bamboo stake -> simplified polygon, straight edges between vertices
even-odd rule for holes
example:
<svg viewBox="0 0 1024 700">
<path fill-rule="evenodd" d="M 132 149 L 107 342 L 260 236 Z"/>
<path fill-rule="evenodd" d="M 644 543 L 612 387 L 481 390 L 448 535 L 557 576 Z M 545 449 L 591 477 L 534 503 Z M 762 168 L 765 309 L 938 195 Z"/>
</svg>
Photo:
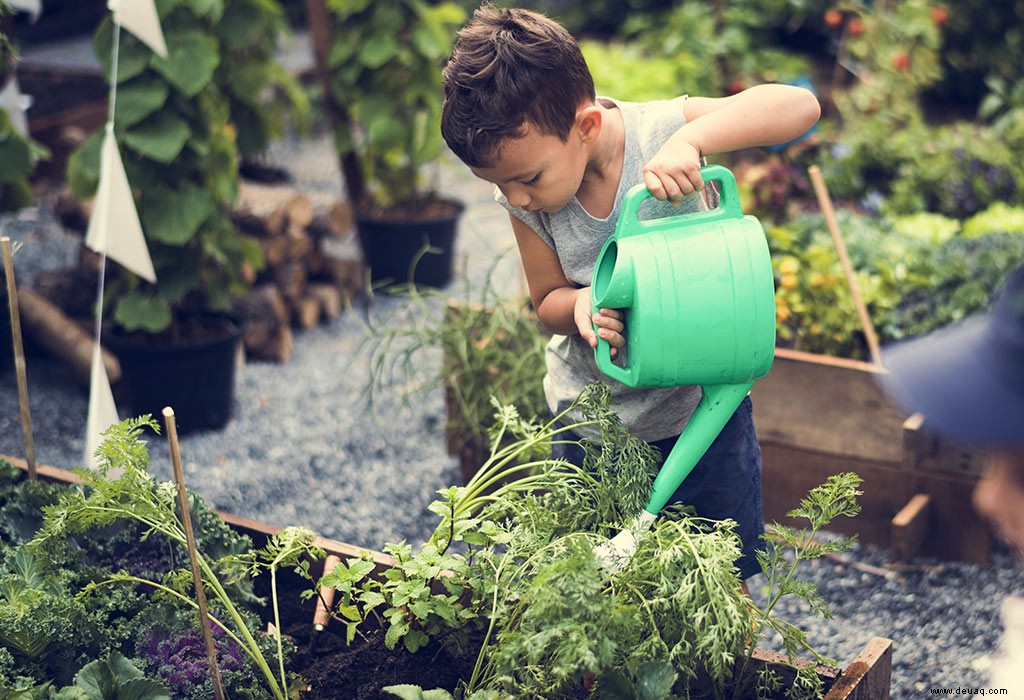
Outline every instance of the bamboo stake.
<svg viewBox="0 0 1024 700">
<path fill-rule="evenodd" d="M 166 425 L 182 519 L 193 578 L 200 619 L 216 700 L 225 700 L 224 692 L 216 656 L 216 649 L 214 645 L 206 600 L 199 564 L 194 534 L 188 505 L 173 408 L 167 406 L 162 411 Z"/>
<path fill-rule="evenodd" d="M 335 590 L 334 586 L 321 586 L 320 588 L 314 615 L 314 631 L 319 632 L 323 631 L 329 622 Z M 324 564 L 324 576 L 330 574 L 336 567 L 340 560 L 338 556 L 331 554 L 326 557 Z"/>
<path fill-rule="evenodd" d="M 13 266 L 13 255 L 9 237 L 3 236 L 0 240 L 6 281 L 13 350 L 20 407 L 22 428 L 29 478 L 33 480 L 37 479 L 36 466 L 27 383 L 26 364 L 22 339 L 18 298 Z"/>
<path fill-rule="evenodd" d="M 863 329 L 873 363 L 878 367 L 882 366 L 878 339 L 859 288 L 852 265 L 849 258 L 842 235 L 837 223 L 831 199 L 818 166 L 811 165 L 809 172 L 821 210 L 833 239 L 840 261 L 845 276 Z"/>
</svg>

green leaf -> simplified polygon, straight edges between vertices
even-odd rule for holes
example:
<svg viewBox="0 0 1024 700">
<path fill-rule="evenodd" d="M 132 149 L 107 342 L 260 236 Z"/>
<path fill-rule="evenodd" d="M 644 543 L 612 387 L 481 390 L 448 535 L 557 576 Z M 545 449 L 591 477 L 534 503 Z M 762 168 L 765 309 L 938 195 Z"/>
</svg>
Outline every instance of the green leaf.
<svg viewBox="0 0 1024 700">
<path fill-rule="evenodd" d="M 102 129 L 95 132 L 69 156 L 68 167 L 68 182 L 70 190 L 76 197 L 84 198 L 93 196 L 98 186 L 100 163 L 100 154 L 104 133 Z"/>
<path fill-rule="evenodd" d="M 144 330 L 151 333 L 158 333 L 171 325 L 172 317 L 169 305 L 164 301 L 152 295 L 146 295 L 139 293 L 131 293 L 119 299 L 114 312 L 114 319 L 128 331 L 139 330 Z"/>
<path fill-rule="evenodd" d="M 143 194 L 140 212 L 143 226 L 148 238 L 171 245 L 182 246 L 191 239 L 199 228 L 214 212 L 215 206 L 210 194 L 194 185 L 184 183 L 180 190 L 163 189 L 155 191 L 148 191 Z"/>
<path fill-rule="evenodd" d="M 372 41 L 367 41 L 363 43 L 358 53 L 359 61 L 368 68 L 375 69 L 380 68 L 398 53 L 399 46 L 394 37 L 382 36 L 375 36 Z"/>
<path fill-rule="evenodd" d="M 453 700 L 453 696 L 448 691 L 441 689 L 424 690 L 419 686 L 406 684 L 383 687 L 382 690 L 392 694 L 404 700 Z"/>
<path fill-rule="evenodd" d="M 118 62 L 117 83 L 120 84 L 142 74 L 149 65 L 151 60 L 155 55 L 149 47 L 127 32 L 120 32 L 121 40 L 118 50 Z M 102 21 L 93 38 L 93 49 L 103 68 L 104 74 L 109 79 L 111 68 L 111 51 L 113 40 L 113 24 L 109 16 Z"/>
<path fill-rule="evenodd" d="M 170 83 L 187 97 L 194 97 L 211 82 L 219 62 L 219 52 L 216 40 L 210 36 L 199 31 L 189 31 L 181 33 L 168 35 L 166 39 L 168 50 L 168 58 L 154 57 L 152 62 L 153 68 L 166 78 Z"/>
<path fill-rule="evenodd" d="M 647 661 L 637 668 L 636 694 L 637 700 L 662 700 L 670 694 L 678 674 L 669 662 L 663 660 Z"/>
<path fill-rule="evenodd" d="M 139 678 L 124 683 L 119 690 L 116 700 L 171 700 L 171 696 L 167 689 L 160 683 L 154 680 L 143 678 Z"/>
<path fill-rule="evenodd" d="M 164 164 L 170 163 L 181 153 L 191 134 L 189 126 L 184 120 L 166 111 L 151 116 L 127 131 L 124 138 L 125 144 L 140 154 Z"/>
<path fill-rule="evenodd" d="M 75 676 L 75 684 L 86 691 L 90 697 L 96 700 L 104 700 L 108 698 L 116 697 L 117 679 L 109 664 L 102 660 L 95 660 L 83 667 Z"/>
<path fill-rule="evenodd" d="M 0 135 L 0 183 L 12 182 L 28 175 L 32 171 L 31 151 L 27 142 L 11 132 L 5 135 Z"/>
<path fill-rule="evenodd" d="M 140 78 L 126 83 L 118 88 L 116 102 L 116 122 L 119 127 L 131 127 L 163 107 L 166 102 L 169 90 L 167 84 L 161 81 L 144 78 Z"/>
</svg>

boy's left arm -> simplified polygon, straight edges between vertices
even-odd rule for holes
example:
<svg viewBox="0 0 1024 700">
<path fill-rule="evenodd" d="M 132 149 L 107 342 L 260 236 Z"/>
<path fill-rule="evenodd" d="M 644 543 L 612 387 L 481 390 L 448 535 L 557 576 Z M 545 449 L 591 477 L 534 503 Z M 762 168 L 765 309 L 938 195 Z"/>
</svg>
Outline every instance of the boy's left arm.
<svg viewBox="0 0 1024 700">
<path fill-rule="evenodd" d="M 690 97 L 684 103 L 686 123 L 671 137 L 644 167 L 644 182 L 657 199 L 675 201 L 704 187 L 699 168 L 702 156 L 747 148 L 785 143 L 802 135 L 815 124 L 820 116 L 820 105 L 814 94 L 805 88 L 779 84 L 767 84 L 750 88 L 738 94 L 723 98 Z"/>
</svg>

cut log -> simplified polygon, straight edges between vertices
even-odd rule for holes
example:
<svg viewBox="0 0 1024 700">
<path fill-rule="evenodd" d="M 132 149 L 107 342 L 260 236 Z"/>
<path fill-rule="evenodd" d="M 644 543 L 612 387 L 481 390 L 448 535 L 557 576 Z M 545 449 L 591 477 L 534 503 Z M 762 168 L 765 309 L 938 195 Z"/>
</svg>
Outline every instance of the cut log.
<svg viewBox="0 0 1024 700">
<path fill-rule="evenodd" d="M 286 301 L 293 302 L 301 298 L 304 294 L 308 279 L 308 269 L 299 261 L 288 261 L 269 271 L 270 278 L 280 291 Z"/>
<path fill-rule="evenodd" d="M 319 193 L 311 195 L 313 217 L 307 228 L 314 237 L 344 238 L 352 234 L 355 228 L 355 221 L 353 211 L 349 202 L 330 195 Z"/>
<path fill-rule="evenodd" d="M 243 181 L 240 186 L 238 198 L 232 215 L 233 220 L 243 231 L 260 236 L 275 236 L 281 234 L 290 226 L 305 228 L 312 221 L 313 215 L 312 207 L 308 196 L 289 187 L 271 186 Z"/>
<path fill-rule="evenodd" d="M 93 317 L 98 283 L 98 271 L 81 265 L 71 267 L 40 271 L 32 281 L 32 290 L 71 317 Z"/>
<path fill-rule="evenodd" d="M 323 258 L 323 268 L 322 273 L 341 293 L 343 306 L 347 308 L 366 290 L 367 284 L 365 269 L 362 263 L 358 260 L 346 258 L 340 258 L 325 254 Z"/>
<path fill-rule="evenodd" d="M 312 295 L 307 293 L 291 302 L 292 317 L 293 325 L 302 330 L 308 330 L 318 325 L 321 318 L 321 305 L 318 299 Z"/>
<path fill-rule="evenodd" d="M 233 313 L 243 325 L 243 342 L 248 359 L 285 362 L 290 356 L 292 342 L 290 325 L 289 309 L 279 290 L 273 284 L 264 284 L 256 287 L 246 295 L 236 298 L 233 302 Z"/>
<path fill-rule="evenodd" d="M 27 335 L 50 354 L 68 364 L 76 378 L 85 386 L 89 386 L 91 377 L 92 357 L 95 339 L 80 327 L 59 308 L 45 298 L 26 287 L 19 286 L 18 295 L 21 321 Z M 120 381 L 121 371 L 117 358 L 105 349 L 101 349 L 102 358 L 109 382 L 113 385 Z"/>
<path fill-rule="evenodd" d="M 256 361 L 270 361 L 278 363 L 286 363 L 290 357 L 293 345 L 293 334 L 290 326 L 282 326 L 270 328 L 255 326 L 247 329 L 245 336 L 247 358 Z M 252 348 L 249 347 L 251 338 Z"/>
<path fill-rule="evenodd" d="M 330 321 L 337 317 L 341 313 L 343 306 L 342 295 L 339 289 L 334 284 L 321 282 L 311 282 L 307 288 L 307 293 L 316 299 L 320 308 L 321 315 L 325 321 Z"/>
</svg>

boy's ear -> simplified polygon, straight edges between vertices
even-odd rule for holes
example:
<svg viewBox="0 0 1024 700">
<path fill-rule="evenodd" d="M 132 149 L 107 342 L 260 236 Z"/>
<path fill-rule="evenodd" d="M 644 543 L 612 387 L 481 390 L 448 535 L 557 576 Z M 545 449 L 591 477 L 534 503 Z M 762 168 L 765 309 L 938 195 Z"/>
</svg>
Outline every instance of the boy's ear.
<svg viewBox="0 0 1024 700">
<path fill-rule="evenodd" d="M 601 131 L 603 123 L 603 115 L 601 110 L 595 105 L 592 104 L 582 108 L 577 112 L 576 117 L 575 125 L 584 143 L 591 143 L 597 139 Z"/>
</svg>

